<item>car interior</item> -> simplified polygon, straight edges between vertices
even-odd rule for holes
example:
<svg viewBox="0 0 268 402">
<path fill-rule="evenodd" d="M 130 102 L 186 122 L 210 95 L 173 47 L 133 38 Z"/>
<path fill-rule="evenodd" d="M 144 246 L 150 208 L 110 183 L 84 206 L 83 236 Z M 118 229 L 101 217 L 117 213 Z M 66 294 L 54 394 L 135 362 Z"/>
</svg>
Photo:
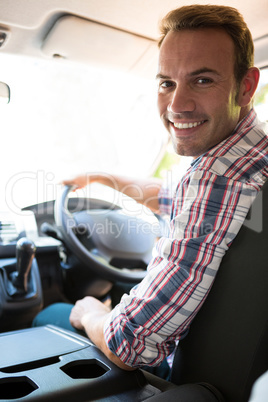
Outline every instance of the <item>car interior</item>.
<svg viewBox="0 0 268 402">
<path fill-rule="evenodd" d="M 87 295 L 116 303 L 115 290 L 137 284 L 144 278 L 154 244 L 165 231 L 167 217 L 161 216 L 140 205 L 137 201 L 98 184 L 78 190 L 60 183 L 83 172 L 102 171 L 140 177 L 153 176 L 171 180 L 171 175 L 177 180 L 189 164 L 189 158 L 180 158 L 172 154 L 168 137 L 161 125 L 156 110 L 155 78 L 158 54 L 158 22 L 171 10 L 194 2 L 187 0 L 115 0 L 0 0 L 0 101 L 3 138 L 0 213 L 0 401 L 106 401 L 259 402 L 251 399 L 253 385 L 268 369 L 267 287 L 268 189 L 267 181 L 257 196 L 239 233 L 223 259 L 214 284 L 204 304 L 194 320 L 187 336 L 178 343 L 169 382 L 143 370 L 125 371 L 112 364 L 89 339 L 54 325 L 32 328 L 32 320 L 42 309 L 56 302 L 73 303 Z M 252 33 L 255 47 L 255 65 L 260 69 L 261 79 L 253 104 L 261 120 L 268 122 L 268 0 L 245 1 L 213 1 L 237 8 L 244 17 Z"/>
</svg>

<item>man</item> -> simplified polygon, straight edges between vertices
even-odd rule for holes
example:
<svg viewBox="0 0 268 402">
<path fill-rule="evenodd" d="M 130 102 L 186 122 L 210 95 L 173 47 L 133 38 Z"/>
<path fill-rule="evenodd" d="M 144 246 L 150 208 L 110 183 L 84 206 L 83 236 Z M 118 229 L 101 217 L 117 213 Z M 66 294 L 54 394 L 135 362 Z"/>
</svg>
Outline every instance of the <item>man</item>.
<svg viewBox="0 0 268 402">
<path fill-rule="evenodd" d="M 253 45 L 250 33 L 240 14 L 234 9 L 224 6 L 195 5 L 171 11 L 162 21 L 158 73 L 158 105 L 161 118 L 170 135 L 176 153 L 194 158 L 190 168 L 178 184 L 171 208 L 170 235 L 160 239 L 155 248 L 145 279 L 121 298 L 120 303 L 111 310 L 98 300 L 88 297 L 75 303 L 70 315 L 70 322 L 75 328 L 83 330 L 111 361 L 123 369 L 131 370 L 137 367 L 158 366 L 174 349 L 177 341 L 186 335 L 192 321 L 202 305 L 213 283 L 222 258 L 238 232 L 257 193 L 268 176 L 268 139 L 252 108 L 252 100 L 259 80 L 259 70 L 253 66 Z M 145 203 L 148 198 L 154 201 L 149 205 L 156 210 L 158 206 L 155 195 L 160 191 L 159 182 L 151 187 L 145 182 L 140 184 L 145 193 L 140 201 Z M 133 192 L 136 187 L 128 187 L 123 178 L 115 178 L 114 184 Z M 109 184 L 103 175 L 91 179 Z M 86 178 L 81 177 L 73 182 L 82 185 L 86 184 Z M 146 193 L 149 187 L 152 192 Z"/>
</svg>

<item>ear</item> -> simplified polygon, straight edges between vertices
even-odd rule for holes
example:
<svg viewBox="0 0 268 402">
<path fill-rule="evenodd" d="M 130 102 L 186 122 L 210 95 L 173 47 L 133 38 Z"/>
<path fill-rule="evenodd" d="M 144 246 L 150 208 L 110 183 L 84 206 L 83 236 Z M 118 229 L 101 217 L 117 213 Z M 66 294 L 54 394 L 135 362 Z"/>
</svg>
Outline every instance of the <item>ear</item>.
<svg viewBox="0 0 268 402">
<path fill-rule="evenodd" d="M 239 106 L 243 107 L 248 106 L 251 102 L 253 98 L 255 92 L 258 85 L 260 72 L 259 74 L 259 69 L 255 67 L 251 67 L 247 72 L 241 82 L 239 91 L 238 102 Z"/>
</svg>

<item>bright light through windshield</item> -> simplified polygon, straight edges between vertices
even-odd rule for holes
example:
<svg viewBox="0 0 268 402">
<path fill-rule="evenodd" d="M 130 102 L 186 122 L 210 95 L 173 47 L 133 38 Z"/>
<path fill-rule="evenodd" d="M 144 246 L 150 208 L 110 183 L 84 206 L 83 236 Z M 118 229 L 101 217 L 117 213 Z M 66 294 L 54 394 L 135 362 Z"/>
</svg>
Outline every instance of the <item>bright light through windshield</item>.
<svg viewBox="0 0 268 402">
<path fill-rule="evenodd" d="M 2 144 L 0 187 L 5 189 L 5 195 L 0 200 L 0 209 L 8 208 L 17 212 L 21 207 L 52 199 L 56 196 L 61 180 L 73 177 L 78 174 L 94 171 L 122 174 L 132 176 L 145 176 L 152 173 L 158 164 L 162 146 L 167 140 L 167 135 L 161 124 L 156 108 L 156 90 L 154 77 L 150 80 L 121 73 L 99 69 L 90 69 L 77 64 L 66 65 L 60 61 L 56 62 L 42 61 L 30 58 L 20 58 L 3 54 L 0 59 L 1 65 L 0 81 L 6 82 L 11 87 L 11 102 L 7 105 L 1 105 L 1 120 Z M 261 120 L 267 120 L 267 91 L 260 96 L 256 95 L 256 110 Z M 259 92 L 267 89 L 268 69 L 261 71 Z"/>
<path fill-rule="evenodd" d="M 132 176 L 142 176 L 151 174 L 163 143 L 167 138 L 156 111 L 156 91 L 154 79 L 148 80 L 121 73 L 96 69 L 91 70 L 77 64 L 65 65 L 60 61 L 56 62 L 37 61 L 31 58 L 19 59 L 13 56 L 1 55 L 1 73 L 0 80 L 6 82 L 11 87 L 11 103 L 2 107 L 1 127 L 3 142 L 2 157 L 1 189 L 6 185 L 6 195 L 9 208 L 20 207 L 55 197 L 55 185 L 64 179 L 73 177 L 77 174 L 93 171 L 102 171 L 110 173 L 119 173 Z M 1 198 L 1 209 L 4 200 Z"/>
</svg>

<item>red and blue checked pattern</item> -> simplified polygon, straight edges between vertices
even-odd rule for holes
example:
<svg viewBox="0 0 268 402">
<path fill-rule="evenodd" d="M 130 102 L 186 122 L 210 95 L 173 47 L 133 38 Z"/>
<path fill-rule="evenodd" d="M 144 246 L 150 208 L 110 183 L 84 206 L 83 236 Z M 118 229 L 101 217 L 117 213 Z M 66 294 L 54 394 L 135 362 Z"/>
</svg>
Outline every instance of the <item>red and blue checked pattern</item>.
<svg viewBox="0 0 268 402">
<path fill-rule="evenodd" d="M 190 324 L 202 305 L 212 285 L 222 259 L 239 230 L 257 193 L 261 188 L 268 176 L 268 138 L 263 125 L 257 119 L 253 109 L 244 120 L 240 122 L 230 137 L 194 161 L 178 185 L 172 202 L 161 193 L 160 202 L 165 213 L 170 209 L 171 213 L 169 234 L 158 241 L 153 251 L 153 257 L 148 267 L 148 272 L 144 280 L 127 295 L 123 296 L 119 305 L 114 308 L 105 326 L 105 338 L 110 350 L 125 363 L 134 367 L 141 367 L 145 365 L 156 366 L 173 351 L 176 342 L 187 334 Z"/>
</svg>

